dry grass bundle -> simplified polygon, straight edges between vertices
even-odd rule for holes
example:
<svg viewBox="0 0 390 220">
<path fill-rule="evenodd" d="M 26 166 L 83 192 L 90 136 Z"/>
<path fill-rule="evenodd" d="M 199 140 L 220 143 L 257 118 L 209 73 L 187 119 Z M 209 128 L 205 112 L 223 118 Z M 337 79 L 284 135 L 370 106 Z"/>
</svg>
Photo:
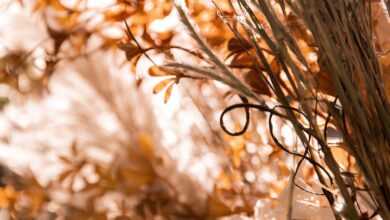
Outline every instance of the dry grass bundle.
<svg viewBox="0 0 390 220">
<path fill-rule="evenodd" d="M 297 170 L 304 159 L 313 165 L 319 180 L 323 186 L 322 190 L 334 211 L 336 219 L 364 219 L 378 214 L 384 219 L 390 219 L 390 130 L 390 105 L 384 89 L 383 74 L 374 45 L 373 27 L 371 13 L 372 2 L 367 1 L 327 0 L 322 1 L 300 0 L 272 1 L 238 0 L 234 6 L 235 22 L 231 21 L 222 16 L 234 35 L 239 48 L 250 56 L 252 64 L 250 68 L 259 74 L 253 80 L 263 80 L 272 92 L 280 105 L 271 107 L 265 104 L 263 97 L 256 94 L 251 86 L 237 78 L 230 67 L 220 59 L 202 39 L 181 6 L 176 7 L 184 24 L 212 65 L 201 67 L 178 63 L 168 64 L 164 67 L 174 68 L 208 77 L 226 84 L 237 91 L 243 98 L 244 103 L 231 106 L 224 111 L 221 117 L 221 127 L 231 135 L 239 135 L 245 132 L 247 123 L 242 131 L 236 133 L 227 131 L 223 124 L 223 116 L 228 112 L 237 108 L 245 108 L 249 119 L 249 107 L 269 113 L 269 125 L 272 133 L 272 116 L 278 116 L 292 123 L 304 149 L 303 154 L 286 149 L 273 135 L 274 140 L 281 148 L 297 157 L 301 158 Z M 332 147 L 328 140 L 329 127 L 334 127 L 342 136 L 342 146 L 354 158 L 359 169 L 358 174 L 343 168 L 332 151 Z M 361 211 L 358 197 L 362 197 L 363 192 L 369 193 L 371 204 L 370 210 Z M 342 198 L 342 209 L 336 208 L 337 198 Z M 307 51 L 316 57 L 315 61 L 309 59 Z M 358 181 L 357 175 L 364 176 L 364 182 Z M 292 206 L 286 215 L 291 219 Z"/>
</svg>

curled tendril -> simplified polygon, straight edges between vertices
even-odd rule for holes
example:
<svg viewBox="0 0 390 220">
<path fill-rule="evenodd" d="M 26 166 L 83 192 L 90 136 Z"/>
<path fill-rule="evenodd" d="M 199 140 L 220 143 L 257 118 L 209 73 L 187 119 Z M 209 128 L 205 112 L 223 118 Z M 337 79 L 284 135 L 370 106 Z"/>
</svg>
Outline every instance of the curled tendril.
<svg viewBox="0 0 390 220">
<path fill-rule="evenodd" d="M 320 164 L 318 162 L 307 156 L 308 152 L 306 146 L 304 154 L 302 154 L 291 151 L 281 143 L 275 135 L 273 129 L 272 120 L 273 116 L 277 116 L 284 119 L 289 120 L 289 117 L 275 110 L 278 108 L 288 109 L 298 113 L 302 115 L 308 120 L 308 116 L 298 109 L 293 107 L 289 106 L 278 105 L 272 108 L 265 105 L 255 104 L 249 103 L 246 98 L 241 97 L 243 103 L 234 104 L 224 109 L 220 116 L 220 125 L 224 132 L 232 136 L 238 136 L 244 134 L 247 130 L 249 126 L 250 120 L 250 108 L 255 109 L 262 112 L 266 112 L 270 113 L 268 121 L 269 128 L 271 137 L 276 145 L 281 149 L 287 153 L 291 155 L 296 156 L 311 163 L 312 165 L 317 167 L 324 171 L 324 172 L 332 183 L 332 177 L 328 171 Z M 235 132 L 229 131 L 226 127 L 224 123 L 224 118 L 226 114 L 236 109 L 239 109 L 244 107 L 245 111 L 245 117 L 246 121 L 242 129 Z M 305 132 L 310 136 L 320 140 L 318 136 L 310 129 L 298 124 L 298 128 L 303 130 Z M 312 194 L 317 194 L 316 192 Z M 321 193 L 317 195 L 322 195 Z"/>
<path fill-rule="evenodd" d="M 249 126 L 250 122 L 250 113 L 249 109 L 253 106 L 249 106 L 251 105 L 246 97 L 240 96 L 240 99 L 244 102 L 241 104 L 245 106 L 235 107 L 237 105 L 233 105 L 231 106 L 226 108 L 222 113 L 220 117 L 220 125 L 224 131 L 225 132 L 230 135 L 233 136 L 239 136 L 245 133 L 247 130 Z M 226 127 L 223 120 L 225 114 L 235 109 L 236 108 L 243 108 L 241 107 L 245 108 L 245 123 L 243 127 L 240 131 L 234 132 L 229 131 Z"/>
</svg>

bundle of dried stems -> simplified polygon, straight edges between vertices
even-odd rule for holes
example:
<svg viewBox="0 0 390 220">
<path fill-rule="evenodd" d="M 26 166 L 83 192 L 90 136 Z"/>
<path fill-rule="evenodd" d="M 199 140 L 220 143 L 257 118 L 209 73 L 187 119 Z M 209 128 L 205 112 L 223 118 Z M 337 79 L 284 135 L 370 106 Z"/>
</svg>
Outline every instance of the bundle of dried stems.
<svg viewBox="0 0 390 220">
<path fill-rule="evenodd" d="M 303 154 L 291 151 L 274 139 L 281 148 L 301 159 L 296 171 L 304 159 L 312 164 L 323 187 L 322 190 L 334 212 L 336 219 L 365 219 L 371 216 L 379 215 L 384 219 L 390 219 L 390 133 L 390 104 L 384 88 L 383 75 L 374 43 L 373 29 L 371 13 L 372 1 L 326 0 L 321 1 L 305 0 L 279 0 L 277 5 L 265 0 L 238 0 L 235 5 L 234 12 L 239 25 L 229 25 L 230 21 L 222 16 L 244 50 L 248 48 L 254 49 L 255 53 L 250 54 L 259 78 L 263 79 L 281 105 L 275 106 L 267 106 L 262 97 L 255 93 L 249 85 L 237 78 L 232 69 L 219 58 L 197 32 L 189 17 L 182 6 L 176 6 L 183 23 L 203 53 L 207 56 L 212 66 L 199 67 L 182 63 L 169 63 L 164 67 L 177 69 L 210 78 L 224 83 L 234 89 L 243 97 L 244 103 L 231 106 L 224 111 L 221 118 L 221 127 L 231 135 L 241 135 L 244 131 L 235 133 L 227 131 L 223 124 L 223 114 L 237 108 L 244 108 L 248 117 L 250 108 L 269 113 L 269 125 L 272 134 L 272 116 L 282 117 L 291 123 L 304 148 Z M 343 170 L 332 152 L 327 133 L 331 125 L 342 134 L 342 144 L 345 150 L 353 156 L 364 180 L 359 189 L 356 184 L 357 180 L 352 172 Z M 315 72 L 304 55 L 297 36 L 292 33 L 288 24 L 283 19 L 287 16 L 295 16 L 303 31 L 301 35 L 318 57 L 318 67 L 323 76 L 330 80 L 332 92 L 325 91 L 313 76 Z M 370 213 L 361 211 L 357 197 L 361 196 L 363 192 L 368 193 L 372 205 Z M 282 73 L 287 77 L 283 80 L 275 74 L 274 65 L 266 58 L 271 54 L 276 60 Z M 334 208 L 337 197 L 342 198 L 344 206 L 341 210 Z M 269 30 L 264 27 L 264 22 L 259 20 L 259 13 L 266 20 Z M 287 216 L 291 219 L 292 207 L 290 206 Z M 319 146 L 319 150 L 315 150 L 315 146 Z"/>
</svg>

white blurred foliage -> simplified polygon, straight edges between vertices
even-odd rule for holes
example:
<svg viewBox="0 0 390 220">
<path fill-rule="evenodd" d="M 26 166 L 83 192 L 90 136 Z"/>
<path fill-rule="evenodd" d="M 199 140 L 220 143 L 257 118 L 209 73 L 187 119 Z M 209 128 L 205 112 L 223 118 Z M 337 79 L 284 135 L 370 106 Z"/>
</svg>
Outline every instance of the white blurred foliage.
<svg viewBox="0 0 390 220">
<path fill-rule="evenodd" d="M 179 200 L 193 204 L 200 204 L 196 207 L 201 212 L 204 207 L 206 196 L 205 183 L 213 184 L 207 170 L 214 168 L 204 164 L 215 159 L 213 155 L 207 153 L 199 163 L 187 163 L 186 167 L 179 168 L 181 156 L 187 154 L 191 159 L 190 142 L 174 145 L 162 144 L 165 137 L 165 130 L 161 130 L 161 125 L 167 130 L 175 128 L 169 126 L 169 114 L 164 112 L 161 105 L 151 105 L 153 97 L 136 88 L 133 76 L 111 66 L 116 66 L 114 58 L 108 54 L 97 54 L 88 59 L 81 58 L 75 63 L 62 62 L 51 80 L 49 87 L 50 94 L 41 100 L 28 100 L 22 104 L 12 103 L 6 107 L 0 115 L 1 132 L 0 139 L 0 161 L 14 170 L 22 174 L 30 169 L 42 184 L 46 184 L 63 170 L 62 164 L 58 157 L 60 155 L 69 154 L 70 147 L 75 140 L 81 151 L 91 160 L 97 161 L 101 164 L 134 163 L 125 156 L 130 145 L 136 154 L 137 139 L 138 133 L 146 133 L 152 137 L 156 152 L 163 160 L 163 164 L 155 168 L 160 175 L 165 177 L 176 189 L 182 196 Z M 80 202 L 84 201 L 81 196 L 76 201 Z M 172 152 L 182 152 L 173 156 Z M 174 132 L 174 135 L 182 135 Z M 158 118 L 154 117 L 157 112 Z M 195 188 L 197 193 L 193 194 Z"/>
<path fill-rule="evenodd" d="M 1 53 L 4 53 L 6 49 L 18 49 L 16 48 L 32 49 L 36 47 L 45 40 L 48 36 L 46 32 L 46 29 L 42 20 L 38 15 L 35 15 L 27 9 L 22 9 L 16 4 L 9 4 L 10 1 L 4 1 L 2 2 L 0 1 L 0 10 L 0 49 Z M 7 7 L 3 7 L 7 5 Z"/>
</svg>

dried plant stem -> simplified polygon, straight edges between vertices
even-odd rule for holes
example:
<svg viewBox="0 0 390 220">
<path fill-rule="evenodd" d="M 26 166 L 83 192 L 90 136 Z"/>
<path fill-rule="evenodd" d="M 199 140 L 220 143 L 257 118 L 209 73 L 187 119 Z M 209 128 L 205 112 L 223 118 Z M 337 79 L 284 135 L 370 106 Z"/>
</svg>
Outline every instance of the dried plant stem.
<svg viewBox="0 0 390 220">
<path fill-rule="evenodd" d="M 253 108 L 271 113 L 269 124 L 272 133 L 271 117 L 275 114 L 291 122 L 305 150 L 305 154 L 302 158 L 312 163 L 320 182 L 324 186 L 322 190 L 329 201 L 336 218 L 359 219 L 361 215 L 355 194 L 345 177 L 327 142 L 327 124 L 331 121 L 343 135 L 344 142 L 348 151 L 355 158 L 368 187 L 368 192 L 374 199 L 380 216 L 384 219 L 390 219 L 390 131 L 390 103 L 386 98 L 381 77 L 381 70 L 373 43 L 370 2 L 364 1 L 330 0 L 316 1 L 311 0 L 279 1 L 285 15 L 287 5 L 304 23 L 306 27 L 311 33 L 320 58 L 319 66 L 330 78 L 336 93 L 334 102 L 325 101 L 325 105 L 321 105 L 321 110 L 327 115 L 325 127 L 317 124 L 318 112 L 306 100 L 310 98 L 317 101 L 318 93 L 311 79 L 307 77 L 307 71 L 310 73 L 310 68 L 294 37 L 279 18 L 268 0 L 237 0 L 238 4 L 245 19 L 244 30 L 256 53 L 254 60 L 256 67 L 262 66 L 263 71 L 269 79 L 269 85 L 282 107 L 282 111 L 276 111 L 263 105 L 264 101 L 260 99 L 233 74 L 229 67 L 218 58 L 196 32 L 182 9 L 177 7 L 184 24 L 201 49 L 215 65 L 215 69 L 206 69 L 185 64 L 169 64 L 170 67 L 181 68 L 206 76 L 224 83 L 246 97 L 253 99 L 261 105 L 246 103 L 227 108 L 222 115 L 234 108 Z M 267 60 L 263 49 L 258 45 L 257 36 L 261 37 L 276 58 L 287 78 L 301 110 L 296 110 L 292 105 L 290 99 L 283 89 L 283 82 L 276 76 Z M 335 198 L 330 189 L 337 188 L 345 203 L 345 207 L 340 213 L 335 211 L 333 205 Z M 270 27 L 272 34 L 265 31 L 257 17 L 253 6 L 263 14 Z M 314 137 L 321 150 L 319 153 L 313 149 L 310 137 Z M 287 217 L 292 219 L 292 201 L 290 201 Z M 245 39 L 239 32 L 232 30 L 238 39 Z M 327 170 L 321 168 L 320 163 L 326 164 Z M 222 74 L 213 73 L 217 68 Z M 309 123 L 310 129 L 305 128 L 305 123 Z M 274 138 L 278 146 L 285 148 Z M 336 100 L 342 106 L 336 107 Z M 332 175 L 326 175 L 329 169 Z M 301 66 L 308 70 L 303 71 Z M 388 7 L 390 1 L 386 0 Z M 221 120 L 221 126 L 225 129 Z M 239 132 L 232 135 L 243 133 Z"/>
</svg>

